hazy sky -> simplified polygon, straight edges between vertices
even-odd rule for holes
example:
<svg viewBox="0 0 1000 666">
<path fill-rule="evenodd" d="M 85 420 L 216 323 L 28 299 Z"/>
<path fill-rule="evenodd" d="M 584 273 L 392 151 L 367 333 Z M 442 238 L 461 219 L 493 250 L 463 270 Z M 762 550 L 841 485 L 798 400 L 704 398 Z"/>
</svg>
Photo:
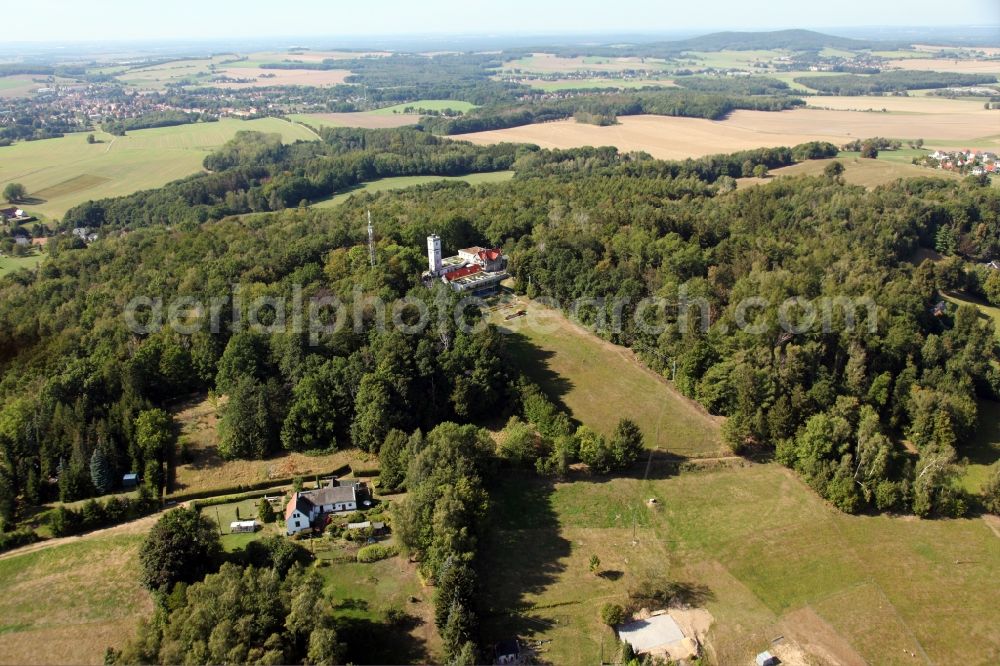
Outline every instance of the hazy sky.
<svg viewBox="0 0 1000 666">
<path fill-rule="evenodd" d="M 939 26 L 1000 24 L 1000 0 L 626 0 L 579 0 L 561 1 L 533 0 L 370 0 L 366 2 L 331 0 L 93 0 L 86 2 L 59 0 L 23 0 L 5 4 L 5 39 L 18 41 L 173 39 L 224 37 L 342 36 L 453 33 L 485 35 L 505 33 L 528 34 L 575 32 L 652 32 L 661 31 L 805 27 L 894 26 Z"/>
</svg>

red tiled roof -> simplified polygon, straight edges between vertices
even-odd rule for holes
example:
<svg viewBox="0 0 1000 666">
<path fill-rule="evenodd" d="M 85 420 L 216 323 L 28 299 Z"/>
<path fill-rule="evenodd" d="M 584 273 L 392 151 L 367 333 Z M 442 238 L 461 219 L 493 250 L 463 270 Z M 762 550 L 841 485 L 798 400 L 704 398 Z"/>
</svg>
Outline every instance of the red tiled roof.
<svg viewBox="0 0 1000 666">
<path fill-rule="evenodd" d="M 489 249 L 487 250 L 482 250 L 478 253 L 478 257 L 486 261 L 497 261 L 502 255 L 501 249 Z"/>
<path fill-rule="evenodd" d="M 481 268 L 477 265 L 464 267 L 446 274 L 445 277 L 449 282 L 480 272 Z"/>
</svg>

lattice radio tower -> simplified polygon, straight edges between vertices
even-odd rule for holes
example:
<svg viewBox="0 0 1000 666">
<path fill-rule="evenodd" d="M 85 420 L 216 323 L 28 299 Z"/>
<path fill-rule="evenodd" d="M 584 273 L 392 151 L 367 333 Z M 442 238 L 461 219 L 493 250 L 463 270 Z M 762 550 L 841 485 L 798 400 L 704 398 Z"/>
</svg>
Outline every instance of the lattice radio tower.
<svg viewBox="0 0 1000 666">
<path fill-rule="evenodd" d="M 374 229 L 370 209 L 367 212 L 368 228 L 367 226 L 368 234 L 368 239 L 370 259 L 371 266 L 374 268 L 376 263 Z"/>
</svg>

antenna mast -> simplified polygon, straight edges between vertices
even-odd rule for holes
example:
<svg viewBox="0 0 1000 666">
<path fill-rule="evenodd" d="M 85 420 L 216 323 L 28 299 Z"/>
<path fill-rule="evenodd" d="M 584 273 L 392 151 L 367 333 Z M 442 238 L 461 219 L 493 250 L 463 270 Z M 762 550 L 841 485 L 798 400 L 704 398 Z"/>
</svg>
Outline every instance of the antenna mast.
<svg viewBox="0 0 1000 666">
<path fill-rule="evenodd" d="M 368 239 L 370 259 L 371 266 L 374 268 L 376 262 L 375 253 L 374 230 L 370 210 L 367 211 L 368 227 Z"/>
</svg>

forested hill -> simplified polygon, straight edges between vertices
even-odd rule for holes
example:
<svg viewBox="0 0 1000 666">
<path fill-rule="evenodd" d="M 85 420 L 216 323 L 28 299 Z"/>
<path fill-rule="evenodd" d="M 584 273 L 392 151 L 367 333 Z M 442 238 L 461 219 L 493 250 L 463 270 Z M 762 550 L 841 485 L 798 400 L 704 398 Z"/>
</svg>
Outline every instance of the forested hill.
<svg viewBox="0 0 1000 666">
<path fill-rule="evenodd" d="M 618 46 L 589 46 L 585 49 L 575 46 L 554 49 L 550 46 L 523 50 L 524 53 L 537 52 L 554 52 L 560 55 L 572 56 L 577 55 L 669 57 L 688 51 L 756 50 L 785 49 L 796 51 L 818 51 L 824 48 L 836 48 L 856 50 L 865 49 L 884 49 L 889 50 L 908 45 L 904 42 L 863 40 L 841 37 L 803 29 L 787 29 L 789 30 L 744 32 L 730 31 L 713 33 L 682 40 L 656 42 Z"/>
<path fill-rule="evenodd" d="M 121 311 L 133 296 L 224 298 L 238 282 L 257 295 L 289 299 L 300 286 L 304 297 L 334 294 L 350 305 L 359 293 L 394 298 L 409 294 L 439 308 L 438 296 L 419 285 L 425 237 L 437 232 L 447 251 L 476 244 L 505 247 L 518 289 L 568 302 L 576 297 L 625 299 L 625 327 L 606 333 L 615 343 L 632 346 L 659 371 L 676 362 L 678 388 L 727 420 L 726 438 L 737 452 L 771 451 L 845 512 L 875 509 L 957 516 L 968 504 L 955 479 L 957 460 L 977 425 L 977 400 L 1000 397 L 995 332 L 973 307 L 938 309 L 939 290 L 965 289 L 1000 301 L 998 279 L 964 263 L 1000 257 L 1000 193 L 976 181 L 912 180 L 868 191 L 828 177 L 777 180 L 770 185 L 733 192 L 729 173 L 756 160 L 792 159 L 789 148 L 671 164 L 603 149 L 519 152 L 516 180 L 491 186 L 437 185 L 355 200 L 333 209 L 295 209 L 219 221 L 214 215 L 258 197 L 239 176 L 243 152 L 233 146 L 217 155 L 216 202 L 187 204 L 180 195 L 190 182 L 96 206 L 109 223 L 135 219 L 129 234 L 112 234 L 84 250 L 59 243 L 37 273 L 20 272 L 0 281 L 0 405 L 4 519 L 11 520 L 22 502 L 54 491 L 38 481 L 59 474 L 59 494 L 68 500 L 93 493 L 87 464 L 100 450 L 118 472 L 158 461 L 134 426 L 137 417 L 195 389 L 230 394 L 224 455 L 259 458 L 278 448 L 336 448 L 354 445 L 374 452 L 392 427 L 407 431 L 452 419 L 463 423 L 519 409 L 503 364 L 503 341 L 493 334 L 379 334 L 369 313 L 359 322 L 363 332 L 322 335 L 314 346 L 303 335 L 199 332 L 189 337 L 167 329 L 139 335 L 128 328 Z M 777 325 L 776 310 L 790 297 L 870 299 L 880 307 L 876 315 L 861 307 L 856 327 L 809 328 L 787 337 Z M 675 307 L 658 311 L 651 322 L 668 326 L 662 334 L 636 326 L 633 315 L 640 299 L 653 294 L 677 305 L 681 296 L 706 302 L 710 327 L 701 331 Z M 345 131 L 335 145 L 396 145 L 407 134 Z M 744 298 L 764 297 L 759 330 L 751 333 L 736 326 Z M 377 219 L 377 266 L 369 265 L 363 225 L 365 208 Z M 910 264 L 915 251 L 939 242 L 951 256 L 939 263 Z M 311 181 L 292 155 L 271 156 L 295 178 Z M 413 146 L 421 161 L 454 147 L 431 141 Z M 562 463 L 579 453 L 567 444 Z M 155 201 L 158 225 L 146 216 Z"/>
<path fill-rule="evenodd" d="M 681 51 L 760 50 L 777 49 L 802 50 L 819 50 L 825 48 L 857 49 L 880 48 L 893 45 L 888 42 L 877 42 L 841 37 L 803 29 L 790 29 L 774 31 L 748 32 L 725 31 L 709 34 L 685 40 L 664 43 L 660 46 Z"/>
</svg>

